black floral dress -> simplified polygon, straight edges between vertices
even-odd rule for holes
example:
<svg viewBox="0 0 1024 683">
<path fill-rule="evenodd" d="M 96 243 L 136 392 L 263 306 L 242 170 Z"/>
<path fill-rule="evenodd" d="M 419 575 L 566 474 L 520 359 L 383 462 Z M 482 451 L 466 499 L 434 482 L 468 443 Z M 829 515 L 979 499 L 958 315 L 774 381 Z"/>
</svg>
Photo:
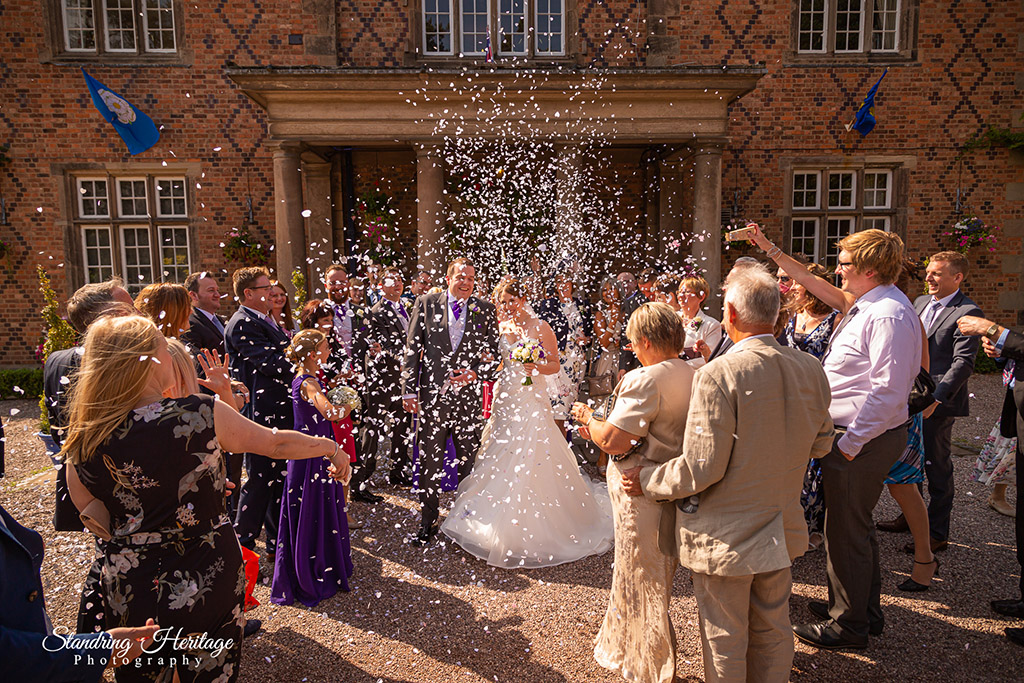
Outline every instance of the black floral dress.
<svg viewBox="0 0 1024 683">
<path fill-rule="evenodd" d="M 75 466 L 84 485 L 109 508 L 112 540 L 105 544 L 101 576 L 106 628 L 143 625 L 151 616 L 161 626 L 164 643 L 159 640 L 137 661 L 114 670 L 117 681 L 170 680 L 175 666 L 181 681 L 233 681 L 237 678 L 244 617 L 242 613 L 245 582 L 240 546 L 225 509 L 226 462 L 215 439 L 212 396 L 192 396 L 180 399 L 167 399 L 132 411 L 89 461 Z"/>
</svg>

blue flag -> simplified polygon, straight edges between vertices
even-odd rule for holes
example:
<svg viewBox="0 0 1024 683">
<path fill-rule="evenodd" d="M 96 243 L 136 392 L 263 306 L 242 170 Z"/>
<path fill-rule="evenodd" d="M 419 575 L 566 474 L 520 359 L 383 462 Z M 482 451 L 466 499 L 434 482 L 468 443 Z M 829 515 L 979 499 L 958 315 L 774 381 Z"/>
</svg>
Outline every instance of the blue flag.
<svg viewBox="0 0 1024 683">
<path fill-rule="evenodd" d="M 150 118 L 129 102 L 97 81 L 82 68 L 82 72 L 86 80 L 94 104 L 106 120 L 111 123 L 116 131 L 125 142 L 131 155 L 137 155 L 151 148 L 159 139 L 160 135 L 156 126 Z"/>
<path fill-rule="evenodd" d="M 876 126 L 876 120 L 874 110 L 874 99 L 878 88 L 888 70 L 888 66 L 879 79 L 868 92 L 856 114 L 855 118 L 851 123 L 846 125 L 846 130 L 856 129 L 862 136 L 866 136 Z"/>
</svg>

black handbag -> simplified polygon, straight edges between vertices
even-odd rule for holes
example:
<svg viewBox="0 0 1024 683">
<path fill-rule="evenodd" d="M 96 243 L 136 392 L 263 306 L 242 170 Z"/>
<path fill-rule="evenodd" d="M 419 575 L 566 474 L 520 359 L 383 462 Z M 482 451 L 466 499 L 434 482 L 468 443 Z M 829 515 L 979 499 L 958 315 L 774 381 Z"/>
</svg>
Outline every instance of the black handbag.
<svg viewBox="0 0 1024 683">
<path fill-rule="evenodd" d="M 927 370 L 921 368 L 913 384 L 908 400 L 908 414 L 912 416 L 922 412 L 935 402 L 933 395 L 936 388 L 936 383 Z"/>
</svg>

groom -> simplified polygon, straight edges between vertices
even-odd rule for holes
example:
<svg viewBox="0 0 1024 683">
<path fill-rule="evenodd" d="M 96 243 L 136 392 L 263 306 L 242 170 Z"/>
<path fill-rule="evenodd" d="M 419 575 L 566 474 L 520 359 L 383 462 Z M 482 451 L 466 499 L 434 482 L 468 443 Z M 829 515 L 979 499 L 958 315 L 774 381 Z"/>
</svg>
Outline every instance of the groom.
<svg viewBox="0 0 1024 683">
<path fill-rule="evenodd" d="M 494 305 L 471 296 L 475 286 L 475 267 L 468 258 L 452 260 L 447 269 L 448 290 L 418 297 L 409 324 L 406 351 L 402 373 L 403 406 L 407 411 L 419 414 L 419 491 L 422 518 L 419 531 L 413 542 L 420 546 L 425 545 L 437 532 L 439 488 L 444 472 L 444 460 L 447 440 L 451 436 L 459 463 L 458 476 L 460 481 L 470 472 L 480 442 L 483 425 L 481 380 L 493 380 L 498 361 L 498 326 Z"/>
</svg>

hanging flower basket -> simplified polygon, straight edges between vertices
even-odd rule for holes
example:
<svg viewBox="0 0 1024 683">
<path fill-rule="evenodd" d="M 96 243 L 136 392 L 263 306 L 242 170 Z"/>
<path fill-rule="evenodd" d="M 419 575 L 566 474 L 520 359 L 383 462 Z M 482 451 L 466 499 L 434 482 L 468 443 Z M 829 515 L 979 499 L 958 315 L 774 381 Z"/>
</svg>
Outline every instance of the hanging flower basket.
<svg viewBox="0 0 1024 683">
<path fill-rule="evenodd" d="M 998 237 L 996 233 L 1001 229 L 997 226 L 989 226 L 975 216 L 971 215 L 960 218 L 951 229 L 943 233 L 953 250 L 966 254 L 975 247 L 984 247 L 987 251 L 994 252 Z"/>
<path fill-rule="evenodd" d="M 261 241 L 252 235 L 246 227 L 229 230 L 224 241 L 221 245 L 226 259 L 242 263 L 248 266 L 254 266 L 265 265 L 269 260 L 269 251 Z"/>
<path fill-rule="evenodd" d="M 394 265 L 397 261 L 397 253 L 394 245 L 397 239 L 395 232 L 396 212 L 391 206 L 391 197 L 380 188 L 378 181 L 372 190 L 368 190 L 361 195 L 357 204 L 358 218 L 363 230 L 367 252 L 366 256 L 373 262 L 387 266 Z"/>
</svg>

